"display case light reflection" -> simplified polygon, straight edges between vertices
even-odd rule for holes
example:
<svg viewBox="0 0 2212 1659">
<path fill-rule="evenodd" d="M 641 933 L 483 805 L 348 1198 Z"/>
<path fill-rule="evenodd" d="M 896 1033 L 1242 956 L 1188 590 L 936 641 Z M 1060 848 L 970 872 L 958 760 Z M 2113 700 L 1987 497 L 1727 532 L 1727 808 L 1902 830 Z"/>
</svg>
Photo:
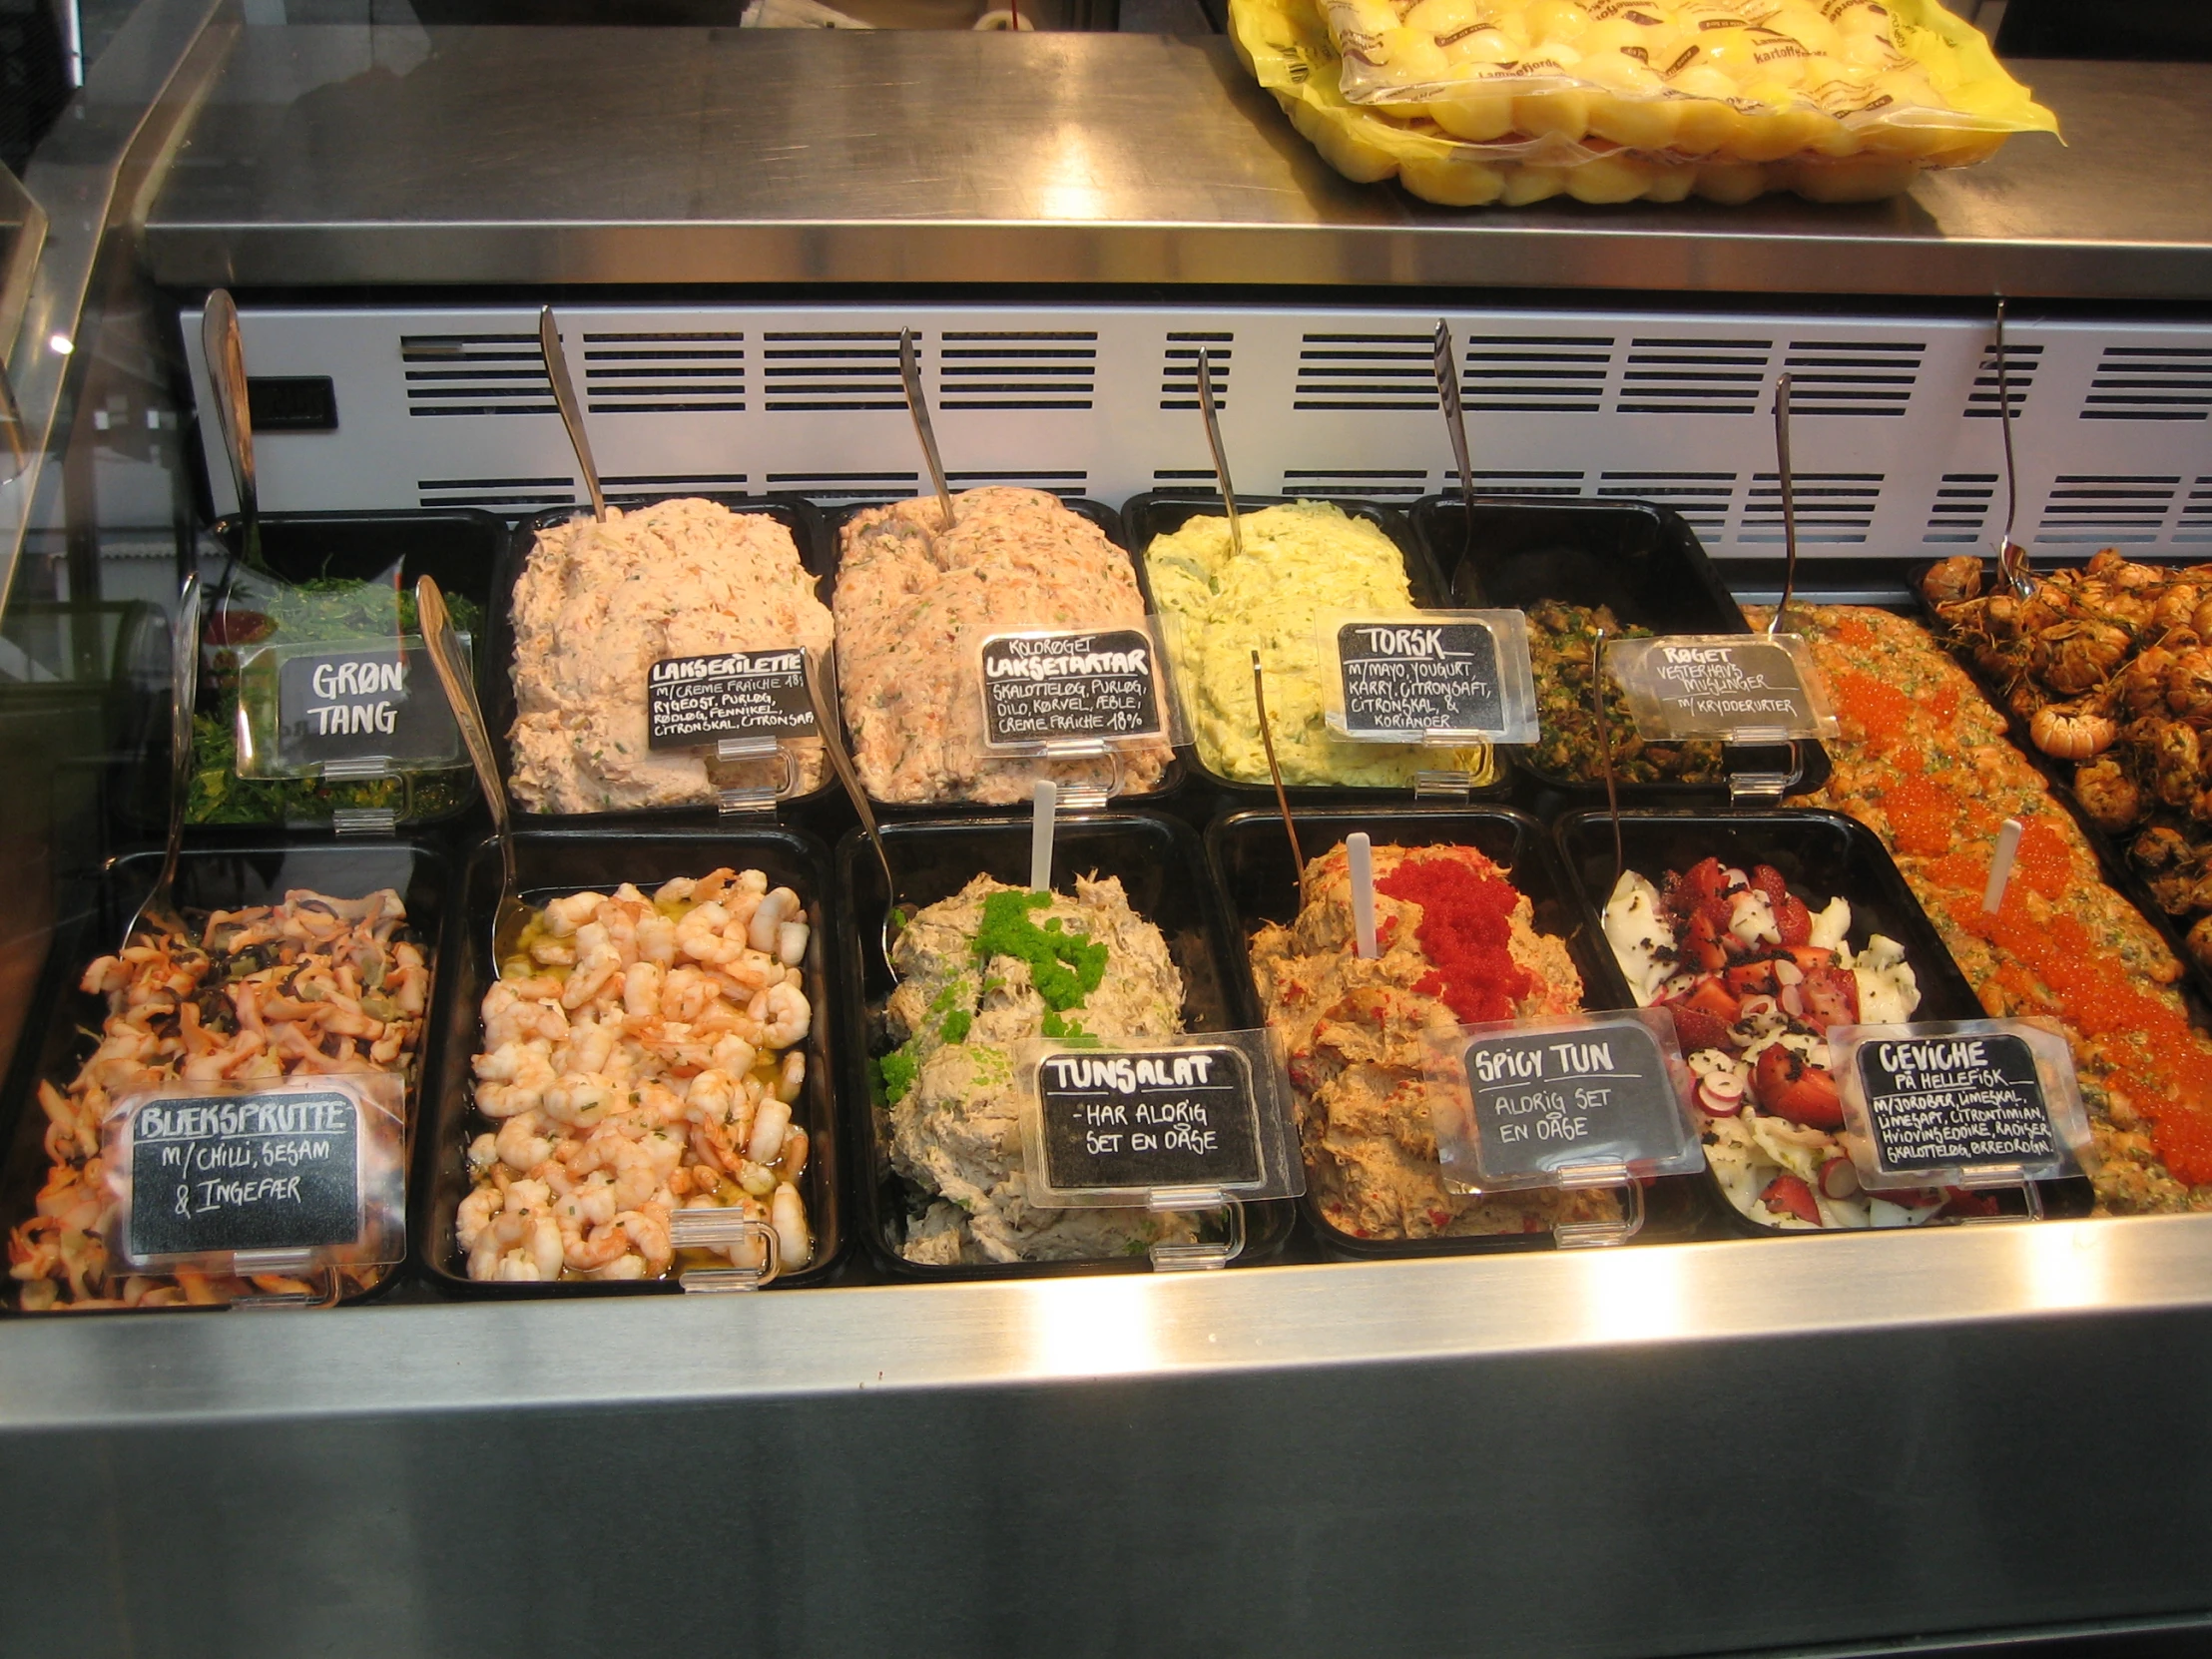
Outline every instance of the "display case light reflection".
<svg viewBox="0 0 2212 1659">
<path fill-rule="evenodd" d="M 2085 1308 L 2101 1305 L 2108 1295 L 2108 1263 L 2105 1246 L 2109 1236 L 2095 1222 L 2043 1223 L 2019 1229 L 2024 1300 L 2035 1309 Z"/>
<path fill-rule="evenodd" d="M 1027 1289 L 1028 1365 L 1032 1374 L 1067 1377 L 1127 1374 L 1151 1369 L 1160 1362 L 1157 1285 L 1146 1276 L 1066 1280 Z"/>
<path fill-rule="evenodd" d="M 1098 188 L 1096 164 L 1085 129 L 1072 123 L 1059 129 L 1051 146 L 1037 160 L 1037 210 L 1039 218 L 1062 221 L 1093 221 L 1108 217 L 1107 195 Z"/>
<path fill-rule="evenodd" d="M 1679 1258 L 1670 1251 L 1643 1249 L 1608 1249 L 1591 1252 L 1575 1261 L 1575 1285 L 1581 1298 L 1580 1321 L 1585 1336 L 1598 1341 L 1635 1341 L 1683 1336 L 1687 1327 L 1686 1299 Z"/>
</svg>

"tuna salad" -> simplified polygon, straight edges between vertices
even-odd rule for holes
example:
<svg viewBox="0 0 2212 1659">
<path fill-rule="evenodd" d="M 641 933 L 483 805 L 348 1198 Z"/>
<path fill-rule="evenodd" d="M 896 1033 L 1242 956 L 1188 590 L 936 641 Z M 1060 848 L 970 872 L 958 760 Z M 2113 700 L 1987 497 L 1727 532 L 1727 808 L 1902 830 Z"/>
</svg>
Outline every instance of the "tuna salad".
<svg viewBox="0 0 2212 1659">
<path fill-rule="evenodd" d="M 1300 1115 L 1310 1197 L 1332 1228 L 1361 1239 L 1400 1240 L 1544 1231 L 1563 1224 L 1616 1221 L 1622 1214 L 1618 1194 L 1606 1189 L 1469 1195 L 1446 1190 L 1430 1121 L 1426 1077 L 1433 1047 L 1458 1025 L 1556 1017 L 1581 1010 L 1583 986 L 1563 940 L 1536 932 L 1531 903 L 1479 849 L 1457 845 L 1374 848 L 1378 957 L 1357 956 L 1348 852 L 1342 843 L 1307 864 L 1303 905 L 1293 925 L 1267 924 L 1251 942 L 1252 965 L 1270 1023 L 1284 1035 Z"/>
<path fill-rule="evenodd" d="M 1181 1032 L 1184 985 L 1159 928 L 1133 912 L 1118 878 L 1076 878 L 1074 896 L 1033 892 L 979 874 L 958 894 L 921 909 L 894 942 L 893 961 L 901 980 L 883 1012 L 889 1038 L 898 1045 L 875 1063 L 882 1099 L 880 1126 L 894 1172 L 911 1187 L 911 1210 L 897 1247 L 908 1260 L 932 1265 L 1085 1260 L 1143 1254 L 1153 1244 L 1194 1242 L 1203 1217 L 1125 1208 L 1033 1208 L 1027 1203 L 1012 1053 L 1025 1040 L 1044 1037 L 1114 1046 Z"/>
</svg>

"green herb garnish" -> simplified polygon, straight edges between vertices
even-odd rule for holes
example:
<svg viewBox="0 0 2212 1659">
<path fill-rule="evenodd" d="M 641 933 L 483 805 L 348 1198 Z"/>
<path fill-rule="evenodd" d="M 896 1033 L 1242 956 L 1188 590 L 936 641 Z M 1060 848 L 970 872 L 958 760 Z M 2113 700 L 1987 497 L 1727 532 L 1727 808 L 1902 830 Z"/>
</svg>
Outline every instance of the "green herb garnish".
<svg viewBox="0 0 2212 1659">
<path fill-rule="evenodd" d="M 1022 960 L 1029 966 L 1032 984 L 1049 1009 L 1062 1011 L 1081 1006 L 1085 997 L 1101 984 L 1109 955 L 1108 946 L 1062 928 L 1058 917 L 1049 918 L 1046 928 L 1030 920 L 1029 911 L 1051 905 L 1050 894 L 1000 890 L 986 896 L 982 923 L 973 946 L 979 961 L 1002 955 Z"/>
</svg>

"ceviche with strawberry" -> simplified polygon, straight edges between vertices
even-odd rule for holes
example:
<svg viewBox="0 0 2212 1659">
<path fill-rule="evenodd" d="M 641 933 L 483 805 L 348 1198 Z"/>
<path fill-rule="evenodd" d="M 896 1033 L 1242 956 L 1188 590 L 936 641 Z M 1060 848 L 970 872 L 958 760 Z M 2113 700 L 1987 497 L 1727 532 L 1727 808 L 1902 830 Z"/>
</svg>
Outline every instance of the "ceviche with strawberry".
<svg viewBox="0 0 2212 1659">
<path fill-rule="evenodd" d="M 1851 904 L 1838 894 L 1815 908 L 1773 866 L 1731 867 L 1710 856 L 1655 883 L 1633 870 L 1623 871 L 1604 909 L 1604 931 L 1639 1005 L 1667 1009 L 1694 1077 L 1707 1163 L 1732 1206 L 1755 1223 L 1792 1230 L 1912 1226 L 1938 1216 L 1991 1212 L 1994 1200 L 1954 1189 L 1866 1192 L 1840 1139 L 1845 1119 L 1826 1034 L 1833 1025 L 1904 1023 L 1920 1004 L 1920 987 L 1902 944 L 1877 932 L 1853 947 Z"/>
</svg>

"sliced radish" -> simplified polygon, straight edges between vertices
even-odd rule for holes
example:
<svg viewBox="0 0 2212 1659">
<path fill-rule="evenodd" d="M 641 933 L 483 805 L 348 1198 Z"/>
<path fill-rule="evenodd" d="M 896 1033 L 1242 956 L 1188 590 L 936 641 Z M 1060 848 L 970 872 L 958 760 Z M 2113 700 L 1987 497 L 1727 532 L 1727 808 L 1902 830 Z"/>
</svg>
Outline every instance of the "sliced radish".
<svg viewBox="0 0 2212 1659">
<path fill-rule="evenodd" d="M 1822 1164 L 1818 1173 L 1820 1191 L 1831 1200 L 1843 1200 L 1858 1197 L 1863 1190 L 1852 1160 L 1847 1157 L 1837 1156 L 1829 1159 Z"/>
<path fill-rule="evenodd" d="M 1784 985 L 1779 1000 L 1782 1010 L 1794 1018 L 1803 1014 L 1805 1010 L 1801 985 L 1796 984 Z"/>
<path fill-rule="evenodd" d="M 1774 960 L 1771 965 L 1773 973 L 1779 982 L 1786 987 L 1798 986 L 1805 981 L 1804 969 L 1794 960 L 1787 957 L 1782 957 Z"/>
<path fill-rule="evenodd" d="M 1732 1075 L 1706 1077 L 1699 1084 L 1696 1095 L 1697 1104 L 1706 1114 L 1717 1117 L 1737 1116 L 1743 1108 L 1746 1090 L 1742 1080 Z"/>
</svg>

